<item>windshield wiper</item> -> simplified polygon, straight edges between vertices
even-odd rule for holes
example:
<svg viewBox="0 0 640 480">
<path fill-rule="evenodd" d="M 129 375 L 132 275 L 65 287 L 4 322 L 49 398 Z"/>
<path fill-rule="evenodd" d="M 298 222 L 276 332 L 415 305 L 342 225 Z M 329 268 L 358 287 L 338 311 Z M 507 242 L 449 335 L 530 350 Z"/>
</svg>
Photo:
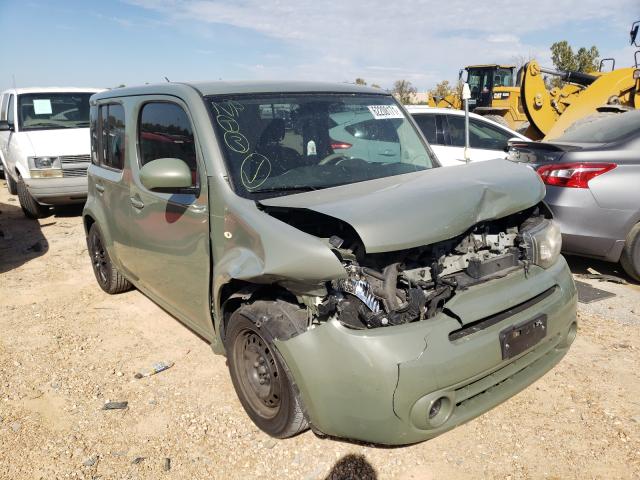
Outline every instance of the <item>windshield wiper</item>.
<svg viewBox="0 0 640 480">
<path fill-rule="evenodd" d="M 289 192 L 296 191 L 301 192 L 312 191 L 316 190 L 320 188 L 326 188 L 324 187 L 317 187 L 306 185 L 298 185 L 296 186 L 281 186 L 271 187 L 263 189 L 253 190 L 249 192 L 253 194 L 258 193 L 284 192 Z"/>
</svg>

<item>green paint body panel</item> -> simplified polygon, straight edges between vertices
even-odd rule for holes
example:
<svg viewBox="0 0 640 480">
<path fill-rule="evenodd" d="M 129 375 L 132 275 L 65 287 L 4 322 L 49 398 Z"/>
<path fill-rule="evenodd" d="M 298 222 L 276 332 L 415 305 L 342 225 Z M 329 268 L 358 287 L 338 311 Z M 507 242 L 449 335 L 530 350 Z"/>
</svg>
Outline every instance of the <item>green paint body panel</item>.
<svg viewBox="0 0 640 480">
<path fill-rule="evenodd" d="M 220 292 L 233 281 L 287 285 L 309 293 L 324 289 L 327 281 L 345 277 L 345 269 L 325 241 L 280 221 L 261 210 L 256 202 L 237 196 L 230 185 L 218 138 L 214 133 L 203 95 L 261 92 L 324 92 L 386 94 L 382 91 L 343 84 L 291 83 L 216 83 L 192 85 L 169 83 L 104 91 L 92 97 L 92 112 L 101 104 L 119 103 L 125 107 L 125 160 L 122 172 L 90 165 L 88 198 L 84 211 L 85 220 L 98 222 L 113 264 L 145 294 L 212 344 L 215 353 L 223 353 Z M 350 330 L 332 320 L 286 341 L 276 343 L 294 377 L 311 423 L 324 433 L 385 444 L 405 444 L 427 439 L 485 412 L 535 380 L 560 360 L 568 348 L 567 333 L 576 316 L 576 293 L 567 265 L 562 258 L 547 271 L 533 266 L 526 277 L 522 270 L 457 293 L 446 306 L 466 324 L 501 311 L 555 286 L 557 290 L 538 305 L 452 344 L 447 335 L 461 324 L 451 316 L 440 314 L 431 319 L 400 326 L 359 331 Z M 450 168 L 443 168 L 265 200 L 264 205 L 309 209 L 344 220 L 355 228 L 369 253 L 424 245 L 457 236 L 480 221 L 500 218 L 537 204 L 545 193 L 537 174 L 525 167 L 498 160 Z M 198 168 L 198 190 L 190 196 L 151 192 L 141 183 L 136 121 L 146 101 L 175 102 L 185 110 L 193 126 Z M 498 332 L 507 325 L 546 313 L 549 327 L 545 341 L 512 361 L 501 361 Z M 419 416 L 429 395 L 443 391 L 466 399 L 443 425 L 434 429 L 421 428 Z M 471 395 L 480 387 L 485 394 Z"/>
<path fill-rule="evenodd" d="M 565 261 L 562 257 L 554 266 L 547 270 L 532 267 L 527 279 L 521 270 L 489 283 L 491 287 L 479 285 L 456 295 L 459 302 L 477 306 L 480 313 L 486 305 L 493 305 L 493 312 L 505 310 L 517 304 L 513 296 L 523 283 L 534 292 L 557 287 L 553 294 L 538 304 L 488 328 L 454 342 L 449 341 L 448 334 L 461 327 L 454 318 L 442 313 L 431 319 L 385 329 L 367 330 L 350 330 L 336 322 L 330 322 L 276 345 L 292 371 L 311 422 L 321 431 L 327 434 L 383 444 L 402 445 L 430 439 L 489 410 L 532 383 L 557 363 L 567 351 L 571 340 L 567 335 L 576 318 L 576 290 Z M 535 318 L 541 314 L 547 314 L 548 332 L 543 341 L 514 359 L 502 361 L 498 333 L 508 325 Z M 445 423 L 436 429 L 418 428 L 412 420 L 412 415 L 427 414 L 427 410 L 414 413 L 412 408 L 420 409 L 419 399 L 435 392 L 452 393 L 455 402 L 462 401 Z"/>
</svg>

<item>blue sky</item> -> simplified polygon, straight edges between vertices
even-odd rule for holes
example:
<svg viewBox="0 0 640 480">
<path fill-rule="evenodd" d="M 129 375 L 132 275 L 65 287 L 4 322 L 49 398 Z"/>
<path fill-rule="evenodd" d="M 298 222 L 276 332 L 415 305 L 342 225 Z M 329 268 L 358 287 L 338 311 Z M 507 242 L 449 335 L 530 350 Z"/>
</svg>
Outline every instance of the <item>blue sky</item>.
<svg viewBox="0 0 640 480">
<path fill-rule="evenodd" d="M 421 92 L 443 79 L 454 80 L 460 67 L 474 63 L 514 62 L 519 57 L 536 58 L 549 67 L 549 47 L 554 41 L 567 39 L 574 47 L 598 45 L 602 57 L 616 56 L 618 67 L 633 64 L 633 49 L 628 46 L 628 32 L 632 21 L 640 19 L 639 0 L 609 0 L 604 8 L 602 0 L 536 0 L 534 8 L 529 0 L 495 0 L 491 2 L 372 0 L 126 0 L 82 1 L 0 0 L 0 29 L 4 39 L 0 46 L 0 90 L 11 87 L 14 74 L 17 86 L 88 86 L 107 87 L 163 81 L 164 75 L 174 81 L 201 80 L 284 79 L 353 81 L 357 76 L 389 88 L 397 78 L 409 79 Z"/>
</svg>

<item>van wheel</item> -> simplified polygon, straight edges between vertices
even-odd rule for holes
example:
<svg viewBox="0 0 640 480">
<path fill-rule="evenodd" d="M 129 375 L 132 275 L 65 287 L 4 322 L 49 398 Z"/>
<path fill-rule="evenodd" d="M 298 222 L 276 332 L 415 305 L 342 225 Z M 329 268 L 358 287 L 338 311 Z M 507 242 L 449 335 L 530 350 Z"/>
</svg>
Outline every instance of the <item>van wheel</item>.
<svg viewBox="0 0 640 480">
<path fill-rule="evenodd" d="M 621 255 L 620 262 L 623 268 L 630 277 L 637 281 L 640 281 L 640 223 L 633 227 L 627 236 L 624 248 Z"/>
<path fill-rule="evenodd" d="M 29 192 L 23 179 L 19 175 L 17 183 L 17 193 L 19 198 L 19 202 L 25 216 L 32 219 L 36 219 L 44 217 L 48 215 L 50 211 L 50 207 L 45 206 L 37 202 Z"/>
<path fill-rule="evenodd" d="M 5 172 L 5 178 L 7 185 L 8 190 L 10 194 L 15 195 L 17 195 L 18 191 L 17 190 L 17 184 L 9 172 Z"/>
<path fill-rule="evenodd" d="M 89 253 L 91 258 L 94 273 L 98 283 L 105 292 L 111 294 L 121 293 L 131 289 L 132 285 L 116 268 L 112 263 L 105 247 L 101 233 L 98 226 L 94 223 L 90 228 L 87 240 Z"/>
<path fill-rule="evenodd" d="M 308 423 L 303 413 L 303 408 L 290 374 L 281 356 L 273 344 L 274 338 L 287 339 L 304 330 L 306 324 L 302 325 L 301 316 L 295 314 L 302 309 L 281 301 L 258 301 L 252 304 L 240 307 L 231 316 L 225 342 L 231 379 L 242 406 L 255 424 L 266 433 L 277 438 L 285 438 L 293 436 L 307 429 Z"/>
</svg>

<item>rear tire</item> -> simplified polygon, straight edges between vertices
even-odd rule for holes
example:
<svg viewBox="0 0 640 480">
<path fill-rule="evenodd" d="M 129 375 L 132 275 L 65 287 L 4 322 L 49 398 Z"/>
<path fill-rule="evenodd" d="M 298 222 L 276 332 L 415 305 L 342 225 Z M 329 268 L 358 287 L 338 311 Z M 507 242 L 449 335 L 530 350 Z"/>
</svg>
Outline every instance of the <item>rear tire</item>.
<svg viewBox="0 0 640 480">
<path fill-rule="evenodd" d="M 640 223 L 633 227 L 627 236 L 620 260 L 621 265 L 628 275 L 635 280 L 640 282 Z"/>
<path fill-rule="evenodd" d="M 5 172 L 5 177 L 9 193 L 13 195 L 17 195 L 18 191 L 17 190 L 17 184 L 9 172 Z"/>
<path fill-rule="evenodd" d="M 48 215 L 50 211 L 50 208 L 37 202 L 29 192 L 22 177 L 18 177 L 17 188 L 17 193 L 19 198 L 19 202 L 25 216 L 32 219 L 36 219 L 44 217 Z"/>
<path fill-rule="evenodd" d="M 272 437 L 285 438 L 297 435 L 309 427 L 303 412 L 303 408 L 293 381 L 284 361 L 273 344 L 274 338 L 284 339 L 289 338 L 304 329 L 295 314 L 299 308 L 281 301 L 258 301 L 250 305 L 244 305 L 232 314 L 225 339 L 225 344 L 230 374 L 236 392 L 243 407 L 256 426 Z"/>
<path fill-rule="evenodd" d="M 113 264 L 105 247 L 102 235 L 96 223 L 91 226 L 87 240 L 88 250 L 92 263 L 93 270 L 97 281 L 100 286 L 106 293 L 113 294 L 121 293 L 131 289 L 132 285 L 117 269 Z"/>
</svg>

